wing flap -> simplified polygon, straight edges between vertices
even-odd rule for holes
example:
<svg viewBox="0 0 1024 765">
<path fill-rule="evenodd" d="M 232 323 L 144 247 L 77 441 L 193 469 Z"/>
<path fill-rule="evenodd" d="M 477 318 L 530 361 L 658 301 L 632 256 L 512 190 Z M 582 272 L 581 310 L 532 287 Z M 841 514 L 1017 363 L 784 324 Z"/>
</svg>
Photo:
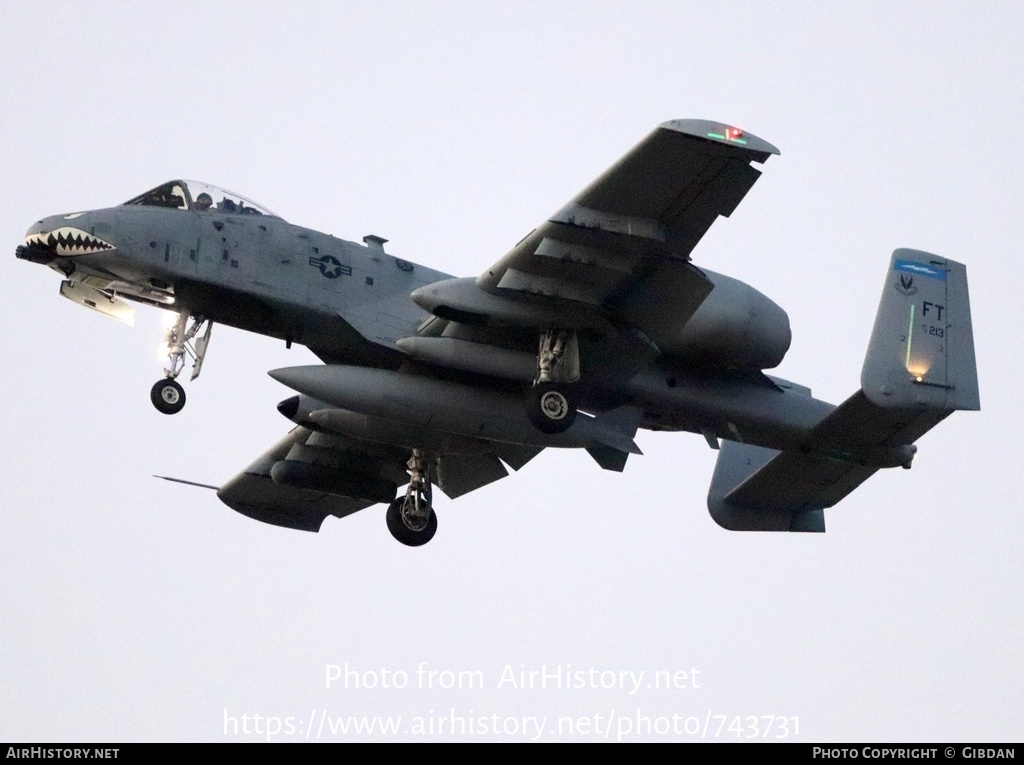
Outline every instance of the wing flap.
<svg viewBox="0 0 1024 765">
<path fill-rule="evenodd" d="M 490 455 L 445 455 L 437 461 L 437 484 L 449 498 L 454 499 L 507 476 L 508 472 L 497 456 Z"/>
<path fill-rule="evenodd" d="M 516 444 L 495 443 L 495 454 L 506 464 L 514 470 L 518 471 L 543 450 L 541 447 L 535 447 Z"/>
</svg>

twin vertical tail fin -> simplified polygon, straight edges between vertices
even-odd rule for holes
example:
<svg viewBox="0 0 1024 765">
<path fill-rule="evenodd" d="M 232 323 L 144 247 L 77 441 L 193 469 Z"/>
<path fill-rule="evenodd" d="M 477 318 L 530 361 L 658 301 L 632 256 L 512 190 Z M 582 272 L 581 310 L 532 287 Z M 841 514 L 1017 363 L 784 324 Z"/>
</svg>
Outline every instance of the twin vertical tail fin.
<svg viewBox="0 0 1024 765">
<path fill-rule="evenodd" d="M 751 445 L 727 442 L 720 452 L 708 497 L 709 510 L 716 523 L 730 530 L 825 531 L 823 509 L 834 505 L 882 467 L 909 466 L 916 450 L 912 443 L 955 410 L 980 410 L 980 404 L 966 273 L 964 265 L 917 250 L 898 249 L 893 254 L 861 376 L 861 388 L 813 427 L 799 450 L 778 451 Z"/>
</svg>

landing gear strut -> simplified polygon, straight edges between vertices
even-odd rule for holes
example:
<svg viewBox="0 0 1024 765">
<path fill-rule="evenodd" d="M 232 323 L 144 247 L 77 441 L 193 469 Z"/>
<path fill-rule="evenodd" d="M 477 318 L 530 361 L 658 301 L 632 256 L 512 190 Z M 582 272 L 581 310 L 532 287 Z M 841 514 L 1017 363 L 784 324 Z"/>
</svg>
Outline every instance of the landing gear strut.
<svg viewBox="0 0 1024 765">
<path fill-rule="evenodd" d="M 151 390 L 151 402 L 163 414 L 177 414 L 185 405 L 185 392 L 176 379 L 184 368 L 186 354 L 193 359 L 193 369 L 190 380 L 194 380 L 199 376 L 209 342 L 213 324 L 201 316 L 192 317 L 188 309 L 182 309 L 178 314 L 177 323 L 167 332 L 168 364 L 165 370 L 165 378 L 157 382 Z M 193 341 L 205 323 L 205 333 Z"/>
<path fill-rule="evenodd" d="M 421 546 L 430 541 L 436 532 L 437 520 L 431 506 L 432 496 L 432 488 L 429 473 L 429 462 L 420 450 L 414 448 L 413 453 L 407 464 L 410 474 L 410 483 L 405 496 L 395 499 L 389 506 L 387 512 L 387 526 L 392 535 L 400 542 L 409 546 Z"/>
<path fill-rule="evenodd" d="M 579 354 L 576 333 L 562 330 L 549 330 L 540 337 L 538 353 L 538 372 L 527 403 L 527 416 L 536 429 L 547 434 L 561 433 L 570 428 L 576 418 L 577 404 L 572 384 L 579 379 Z"/>
</svg>

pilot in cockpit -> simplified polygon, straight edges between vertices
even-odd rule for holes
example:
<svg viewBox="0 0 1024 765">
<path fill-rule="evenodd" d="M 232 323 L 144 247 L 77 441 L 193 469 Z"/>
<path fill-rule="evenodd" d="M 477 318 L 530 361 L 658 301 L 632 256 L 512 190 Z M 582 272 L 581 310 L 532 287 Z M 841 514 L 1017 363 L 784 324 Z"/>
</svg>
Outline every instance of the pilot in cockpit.
<svg viewBox="0 0 1024 765">
<path fill-rule="evenodd" d="M 198 195 L 194 201 L 194 209 L 199 212 L 204 212 L 210 209 L 213 203 L 211 195 L 204 192 Z"/>
</svg>

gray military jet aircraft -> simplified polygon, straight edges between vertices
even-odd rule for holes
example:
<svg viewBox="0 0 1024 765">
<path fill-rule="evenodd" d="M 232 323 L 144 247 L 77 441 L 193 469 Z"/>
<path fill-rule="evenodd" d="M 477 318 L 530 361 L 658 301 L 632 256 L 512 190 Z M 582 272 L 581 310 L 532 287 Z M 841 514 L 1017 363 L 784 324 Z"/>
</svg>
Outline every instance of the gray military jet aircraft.
<svg viewBox="0 0 1024 765">
<path fill-rule="evenodd" d="M 691 431 L 720 450 L 707 501 L 712 516 L 723 527 L 734 530 L 825 531 L 823 510 L 834 505 L 881 467 L 911 466 L 917 439 L 953 411 L 980 409 L 965 266 L 915 249 L 898 249 L 892 255 L 859 389 L 839 407 L 813 398 L 808 388 L 764 374 L 781 362 L 790 344 L 789 318 L 779 306 L 743 282 L 694 266 L 690 252 L 718 216 L 729 216 L 760 175 L 755 166 L 779 151 L 760 138 L 730 126 L 699 120 L 675 120 L 660 125 L 625 156 L 477 278 L 456 278 L 387 254 L 382 237 L 366 236 L 361 245 L 287 223 L 264 206 L 207 184 L 173 180 L 113 208 L 48 217 L 31 226 L 16 256 L 60 271 L 62 296 L 123 321 L 132 317 L 131 301 L 175 311 L 178 319 L 168 338 L 168 367 L 151 392 L 157 410 L 172 415 L 186 403 L 178 377 L 191 356 L 193 380 L 201 370 L 215 322 L 307 345 L 326 364 L 274 370 L 270 376 L 299 393 L 277 406 L 297 427 L 217 492 L 226 504 L 252 519 L 316 532 L 328 515 L 342 517 L 373 504 L 388 503 L 387 527 L 404 545 L 422 545 L 434 536 L 433 485 L 454 498 L 517 471 L 545 447 L 584 448 L 603 469 L 623 471 L 637 428 Z"/>
</svg>

